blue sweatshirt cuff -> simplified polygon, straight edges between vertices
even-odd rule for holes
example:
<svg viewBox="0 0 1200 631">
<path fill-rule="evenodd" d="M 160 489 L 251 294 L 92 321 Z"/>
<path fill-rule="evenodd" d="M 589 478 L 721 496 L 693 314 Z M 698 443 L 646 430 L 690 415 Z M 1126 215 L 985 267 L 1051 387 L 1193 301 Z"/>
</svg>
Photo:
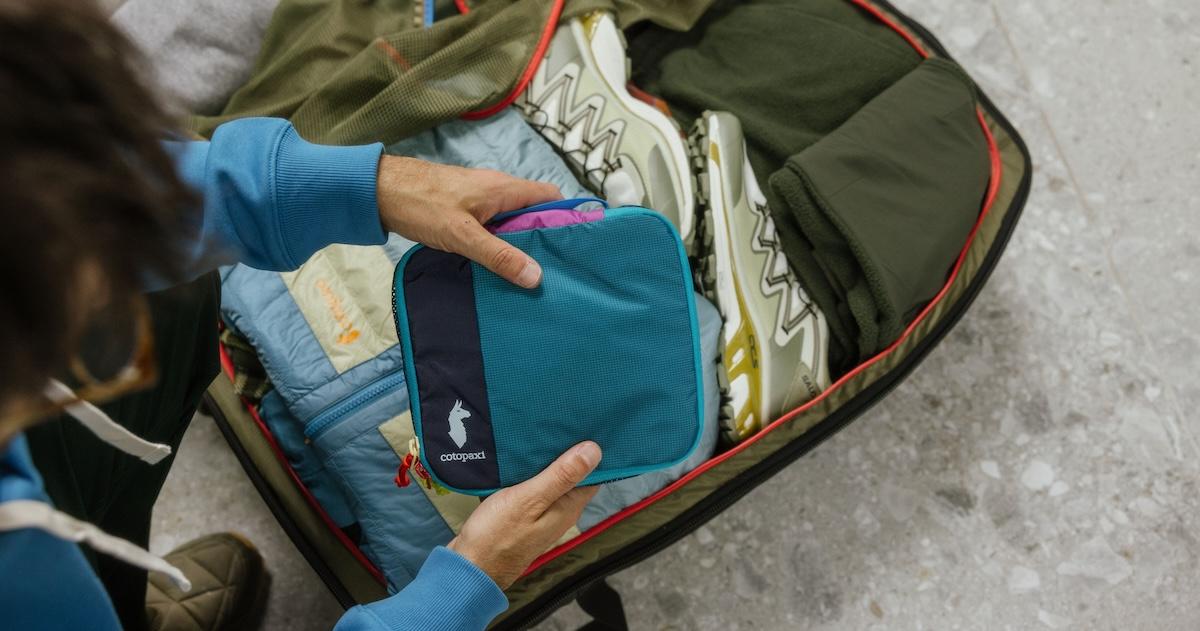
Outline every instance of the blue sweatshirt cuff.
<svg viewBox="0 0 1200 631">
<path fill-rule="evenodd" d="M 485 629 L 492 620 L 507 608 L 508 602 L 503 592 L 487 574 L 459 554 L 447 548 L 439 546 L 433 550 L 412 582 L 401 591 L 386 599 L 350 609 L 337 626 L 337 630 L 380 629 L 395 631 L 413 629 L 436 631 Z"/>
<path fill-rule="evenodd" d="M 165 142 L 183 180 L 203 197 L 203 209 L 188 257 L 192 276 L 225 263 L 241 262 L 255 268 L 276 271 L 293 270 L 329 244 L 377 245 L 387 240 L 380 222 L 376 193 L 378 167 L 382 144 L 346 147 L 317 145 L 303 140 L 287 120 L 269 118 L 245 118 L 218 126 L 211 142 Z"/>
<path fill-rule="evenodd" d="M 300 265 L 318 250 L 332 243 L 359 245 L 375 245 L 384 243 L 387 237 L 381 225 L 376 195 L 378 165 L 383 148 L 381 143 L 348 147 L 320 145 L 306 142 L 290 125 L 283 133 L 278 145 L 274 176 L 280 235 L 294 266 Z"/>
</svg>

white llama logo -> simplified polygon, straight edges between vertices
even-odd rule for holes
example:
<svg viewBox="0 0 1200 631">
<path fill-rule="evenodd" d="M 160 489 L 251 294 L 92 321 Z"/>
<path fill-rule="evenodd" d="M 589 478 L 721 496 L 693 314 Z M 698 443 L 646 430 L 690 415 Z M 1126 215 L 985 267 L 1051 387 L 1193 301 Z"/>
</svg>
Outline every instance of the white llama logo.
<svg viewBox="0 0 1200 631">
<path fill-rule="evenodd" d="M 455 404 L 451 410 L 448 417 L 449 425 L 449 435 L 455 443 L 457 447 L 462 448 L 465 443 L 467 438 L 465 426 L 463 421 L 471 416 L 471 413 L 463 408 L 463 404 L 461 400 L 456 400 Z"/>
</svg>

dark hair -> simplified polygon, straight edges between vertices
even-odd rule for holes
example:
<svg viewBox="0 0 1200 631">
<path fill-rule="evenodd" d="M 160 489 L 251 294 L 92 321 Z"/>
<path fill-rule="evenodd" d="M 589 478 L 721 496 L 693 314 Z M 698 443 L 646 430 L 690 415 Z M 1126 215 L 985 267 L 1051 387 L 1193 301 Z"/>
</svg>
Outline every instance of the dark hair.
<svg viewBox="0 0 1200 631">
<path fill-rule="evenodd" d="M 162 141 L 175 126 L 145 83 L 146 67 L 132 45 L 90 0 L 0 0 L 0 245 L 0 404 L 16 395 L 40 391 L 47 378 L 61 369 L 76 348 L 80 313 L 86 312 L 79 286 L 85 270 L 103 279 L 106 295 L 119 299 L 140 291 L 146 276 L 168 279 L 180 278 L 181 241 L 198 223 L 189 214 L 197 205 L 192 193 L 178 177 Z"/>
</svg>

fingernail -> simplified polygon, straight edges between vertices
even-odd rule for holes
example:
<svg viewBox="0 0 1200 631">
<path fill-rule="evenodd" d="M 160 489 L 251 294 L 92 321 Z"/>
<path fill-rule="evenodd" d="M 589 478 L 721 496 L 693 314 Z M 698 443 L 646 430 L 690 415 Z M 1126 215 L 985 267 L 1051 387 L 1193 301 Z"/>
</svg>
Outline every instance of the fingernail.
<svg viewBox="0 0 1200 631">
<path fill-rule="evenodd" d="M 522 287 L 531 289 L 537 286 L 540 282 L 542 275 L 542 268 L 530 258 L 516 278 L 517 284 Z"/>
<path fill-rule="evenodd" d="M 593 469 L 597 466 L 601 459 L 601 451 L 598 445 L 591 441 L 586 441 L 575 447 L 576 453 L 584 460 L 588 467 Z"/>
</svg>

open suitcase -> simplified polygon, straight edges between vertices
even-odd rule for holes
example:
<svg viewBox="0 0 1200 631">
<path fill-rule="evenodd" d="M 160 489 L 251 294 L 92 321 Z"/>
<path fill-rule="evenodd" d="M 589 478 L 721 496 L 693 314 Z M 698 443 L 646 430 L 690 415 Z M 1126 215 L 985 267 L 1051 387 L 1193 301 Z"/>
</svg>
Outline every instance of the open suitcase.
<svg viewBox="0 0 1200 631">
<path fill-rule="evenodd" d="M 992 272 L 1017 222 L 1030 187 L 1031 159 L 1018 133 L 984 94 L 980 94 L 978 118 L 987 140 L 990 181 L 977 220 L 941 290 L 913 319 L 894 344 L 853 368 L 813 400 L 777 418 L 754 435 L 732 447 L 721 448 L 705 463 L 666 487 L 543 554 L 507 593 L 511 607 L 494 622 L 496 628 L 523 628 L 536 623 L 577 596 L 586 610 L 615 629 L 623 625 L 618 598 L 603 582 L 604 577 L 632 565 L 681 539 L 860 415 L 899 384 L 960 319 Z M 224 372 L 207 391 L 205 403 L 242 465 L 285 531 L 343 606 L 372 601 L 387 596 L 381 573 L 323 511 L 292 468 L 257 410 L 235 394 L 229 348 L 220 349 Z M 848 2 L 894 31 L 896 37 L 925 56 L 949 57 L 933 35 L 883 0 L 822 0 L 826 2 Z"/>
</svg>

